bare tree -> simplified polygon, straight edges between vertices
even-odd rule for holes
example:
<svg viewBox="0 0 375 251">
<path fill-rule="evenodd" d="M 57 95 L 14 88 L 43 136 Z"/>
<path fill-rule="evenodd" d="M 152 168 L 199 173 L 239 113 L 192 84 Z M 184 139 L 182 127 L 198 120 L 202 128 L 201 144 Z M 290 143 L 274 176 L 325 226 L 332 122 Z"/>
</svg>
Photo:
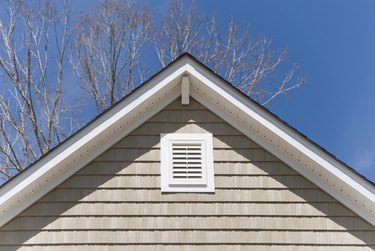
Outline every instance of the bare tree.
<svg viewBox="0 0 375 251">
<path fill-rule="evenodd" d="M 192 4 L 185 9 L 181 0 L 171 1 L 169 9 L 163 17 L 153 19 L 148 8 L 130 0 L 104 0 L 90 13 L 79 17 L 78 22 L 72 23 L 69 0 L 6 0 L 5 8 L 0 9 L 0 177 L 6 179 L 12 176 L 37 159 L 72 133 L 77 127 L 72 126 L 71 101 L 64 91 L 66 70 L 68 64 L 72 67 L 76 80 L 80 82 L 83 91 L 88 95 L 95 105 L 97 112 L 101 113 L 130 92 L 147 77 L 148 73 L 157 69 L 155 62 L 160 62 L 163 67 L 185 52 L 189 52 L 248 95 L 265 105 L 282 94 L 287 93 L 303 84 L 306 78 L 297 76 L 297 64 L 288 64 L 286 50 L 272 51 L 271 41 L 265 38 L 250 38 L 249 28 L 242 28 L 232 20 L 226 25 L 220 25 L 214 16 L 207 17 L 199 13 Z M 67 61 L 68 47 L 70 52 Z"/>
<path fill-rule="evenodd" d="M 139 61 L 140 55 L 143 51 L 145 45 L 151 37 L 151 17 L 147 8 L 142 8 L 127 0 L 104 0 L 96 9 L 92 14 L 83 16 L 81 21 L 77 27 L 78 31 L 71 60 L 74 70 L 80 81 L 84 90 L 88 92 L 94 102 L 99 113 L 102 112 L 131 91 L 143 78 L 144 69 L 140 66 Z"/>
<path fill-rule="evenodd" d="M 103 111 L 127 94 L 144 79 L 148 76 L 143 69 L 156 69 L 148 62 L 153 62 L 150 48 L 154 48 L 162 68 L 185 52 L 189 52 L 220 75 L 237 86 L 242 91 L 264 105 L 270 102 L 280 95 L 287 93 L 305 83 L 305 76 L 297 76 L 298 64 L 288 64 L 286 50 L 276 51 L 272 50 L 270 40 L 264 37 L 258 38 L 250 38 L 249 28 L 240 29 L 236 22 L 231 19 L 226 27 L 220 25 L 214 16 L 207 17 L 199 13 L 191 2 L 189 6 L 185 7 L 182 0 L 171 1 L 169 8 L 159 25 L 158 19 L 152 20 L 148 9 L 144 6 L 136 4 L 130 0 L 104 0 L 91 14 L 83 16 L 78 26 L 78 30 L 71 62 L 84 90 L 88 93 L 95 104 L 99 113 Z M 141 57 L 147 53 L 147 58 Z"/>
<path fill-rule="evenodd" d="M 16 0 L 8 0 L 4 5 L 0 18 L 0 108 L 0 177 L 6 179 L 18 172 L 47 152 L 54 146 L 67 137 L 70 127 L 63 121 L 66 110 L 62 99 L 65 62 L 67 45 L 70 37 L 69 10 L 69 2 L 65 1 L 59 3 L 50 1 L 35 2 Z M 49 55 L 52 50 L 54 55 Z"/>
<path fill-rule="evenodd" d="M 242 91 L 265 106 L 280 95 L 289 92 L 305 83 L 306 78 L 303 76 L 297 76 L 298 65 L 294 63 L 289 65 L 287 61 L 287 53 L 286 49 L 279 51 L 272 50 L 271 45 L 271 40 L 264 37 L 251 39 L 248 26 L 240 31 L 238 24 L 231 19 L 226 28 L 219 24 L 214 16 L 206 17 L 202 15 L 195 9 L 193 4 L 184 8 L 182 0 L 172 1 L 159 31 L 155 32 L 154 43 L 160 63 L 164 66 L 175 59 L 184 52 L 188 52 L 195 56 L 202 62 L 210 67 L 216 73 L 235 85 Z M 280 69 L 286 69 L 284 73 Z"/>
</svg>

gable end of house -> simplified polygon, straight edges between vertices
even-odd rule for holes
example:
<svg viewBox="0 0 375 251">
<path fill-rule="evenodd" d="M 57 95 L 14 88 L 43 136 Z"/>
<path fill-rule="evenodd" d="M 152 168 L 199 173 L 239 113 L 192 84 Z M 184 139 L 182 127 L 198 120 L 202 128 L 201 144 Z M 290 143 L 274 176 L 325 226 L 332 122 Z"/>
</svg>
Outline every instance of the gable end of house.
<svg viewBox="0 0 375 251">
<path fill-rule="evenodd" d="M 164 108 L 183 94 L 185 105 L 187 96 L 192 98 L 203 105 L 234 128 L 272 154 L 368 222 L 374 226 L 375 190 L 374 185 L 347 168 L 341 163 L 289 127 L 255 102 L 246 97 L 191 56 L 185 53 L 175 61 L 89 125 L 26 170 L 7 184 L 0 188 L 0 226 L 2 226 L 44 196 L 107 150 L 122 138 L 129 134 Z M 189 91 L 180 87 L 184 75 L 189 77 Z"/>
</svg>

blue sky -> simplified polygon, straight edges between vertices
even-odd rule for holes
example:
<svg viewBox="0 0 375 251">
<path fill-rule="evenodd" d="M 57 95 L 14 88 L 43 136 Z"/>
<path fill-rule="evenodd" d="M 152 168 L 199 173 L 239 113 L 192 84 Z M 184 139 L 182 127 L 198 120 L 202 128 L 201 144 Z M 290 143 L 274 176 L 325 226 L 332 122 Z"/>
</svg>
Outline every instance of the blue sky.
<svg viewBox="0 0 375 251">
<path fill-rule="evenodd" d="M 299 62 L 303 71 L 308 75 L 308 83 L 290 95 L 280 98 L 268 107 L 274 113 L 334 155 L 351 166 L 369 179 L 375 182 L 375 23 L 375 1 L 369 0 L 356 1 L 344 0 L 283 0 L 236 0 L 229 1 L 219 0 L 197 1 L 197 8 L 204 13 L 215 14 L 224 22 L 231 17 L 235 18 L 240 24 L 249 24 L 254 36 L 265 35 L 272 39 L 275 49 L 288 48 L 290 58 Z M 169 1 L 159 1 L 143 0 L 151 7 L 155 13 L 163 13 Z M 96 1 L 87 0 L 73 1 L 75 9 L 88 9 L 94 5 Z"/>
<path fill-rule="evenodd" d="M 255 34 L 264 34 L 272 38 L 275 46 L 281 48 L 285 46 L 289 49 L 289 55 L 301 63 L 303 71 L 308 74 L 308 83 L 289 97 L 282 98 L 273 103 L 269 108 L 280 117 L 339 158 L 375 182 L 375 31 L 375 1 L 369 1 L 300 1 L 272 1 L 217 1 L 214 5 L 210 5 L 207 0 L 200 8 L 217 13 L 225 19 L 232 15 L 242 23 L 248 22 Z"/>
</svg>

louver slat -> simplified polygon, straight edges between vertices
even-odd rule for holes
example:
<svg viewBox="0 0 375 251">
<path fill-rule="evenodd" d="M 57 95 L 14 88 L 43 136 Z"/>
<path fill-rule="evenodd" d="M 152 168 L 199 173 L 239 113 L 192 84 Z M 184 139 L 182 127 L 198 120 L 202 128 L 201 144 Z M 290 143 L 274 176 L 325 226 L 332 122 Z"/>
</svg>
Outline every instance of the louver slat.
<svg viewBox="0 0 375 251">
<path fill-rule="evenodd" d="M 202 145 L 198 143 L 172 143 L 172 163 L 173 179 L 202 179 Z"/>
</svg>

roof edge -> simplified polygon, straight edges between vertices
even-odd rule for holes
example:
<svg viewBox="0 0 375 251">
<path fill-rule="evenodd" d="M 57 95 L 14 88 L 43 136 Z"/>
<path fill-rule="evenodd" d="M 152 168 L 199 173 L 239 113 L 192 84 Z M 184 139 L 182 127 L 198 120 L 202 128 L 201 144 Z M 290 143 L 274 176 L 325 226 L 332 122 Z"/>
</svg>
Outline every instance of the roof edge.
<svg viewBox="0 0 375 251">
<path fill-rule="evenodd" d="M 375 226 L 375 220 L 374 213 L 363 208 L 362 203 L 366 204 L 366 208 L 375 204 L 375 188 L 374 183 L 366 179 L 351 168 L 341 162 L 312 141 L 269 111 L 258 103 L 251 99 L 188 53 L 184 53 L 179 57 L 109 109 L 97 117 L 88 124 L 14 178 L 0 188 L 0 227 L 4 224 L 73 174 L 87 163 L 81 159 L 91 160 L 101 153 L 98 149 L 103 149 L 119 139 L 119 134 L 111 140 L 116 131 L 124 136 L 130 132 L 122 129 L 121 124 L 132 116 L 132 124 L 137 125 L 162 108 L 169 101 L 178 97 L 181 93 L 173 81 L 187 72 L 197 78 L 219 97 L 228 101 L 233 108 L 243 111 L 246 116 L 265 128 L 276 136 L 290 144 L 293 150 L 305 155 L 316 165 L 328 172 L 322 174 L 331 180 L 336 177 L 346 189 L 340 192 L 315 174 L 303 167 L 290 162 L 303 176 L 312 179 L 314 183 L 369 222 Z M 360 201 L 356 202 L 344 194 L 349 190 L 361 194 Z M 138 109 L 148 109 L 149 113 L 142 117 L 131 115 Z M 257 137 L 250 128 L 244 128 L 238 125 L 241 130 L 247 132 L 246 137 Z M 269 149 L 273 146 L 259 139 L 257 140 L 262 143 Z M 102 148 L 89 148 L 89 143 L 95 146 L 101 144 Z M 30 187 L 23 183 L 27 178 L 30 182 Z M 80 163 L 74 170 L 72 163 Z M 232 120 L 228 117 L 226 121 L 233 124 Z M 289 157 L 284 159 L 285 162 L 291 161 Z M 31 196 L 32 192 L 38 196 Z M 9 208 L 13 208 L 10 214 Z M 226 116 L 223 112 L 222 117 Z M 156 98 L 154 102 L 152 98 Z"/>
<path fill-rule="evenodd" d="M 249 119 L 259 123 L 256 126 L 267 128 L 259 139 L 258 144 L 264 143 L 264 147 L 270 149 L 276 149 L 269 146 L 275 145 L 278 140 L 282 139 L 284 146 L 283 152 L 290 152 L 289 159 L 296 159 L 299 154 L 305 155 L 303 161 L 306 163 L 294 164 L 293 168 L 343 204 L 350 208 L 367 221 L 375 226 L 375 219 L 373 209 L 375 206 L 375 187 L 372 182 L 363 179 L 354 172 L 350 172 L 330 155 L 328 155 L 313 143 L 294 129 L 252 100 L 236 89 L 229 83 L 210 71 L 203 65 L 194 59 L 192 62 L 192 74 L 199 77 L 201 82 L 206 84 L 209 88 L 204 89 L 199 87 L 199 92 L 203 93 L 207 96 L 206 100 L 215 100 L 215 105 L 220 103 L 222 107 L 227 110 L 228 106 L 231 106 L 247 115 Z M 234 111 L 230 116 L 225 119 L 228 123 L 232 123 L 236 118 L 233 114 L 239 114 Z M 251 133 L 247 130 L 246 136 L 253 137 L 257 134 Z M 252 130 L 259 133 L 260 128 Z M 307 165 L 310 165 L 310 170 L 306 171 Z M 210 91 L 215 94 L 209 96 Z M 213 105 L 210 109 L 215 109 Z M 246 126 L 251 127 L 251 123 Z M 239 125 L 237 129 L 242 128 Z M 274 139 L 269 137 L 273 135 Z M 277 145 L 282 144 L 279 141 Z M 313 173 L 319 170 L 319 173 Z M 272 144 L 268 144 L 271 140 Z"/>
<path fill-rule="evenodd" d="M 189 53 L 185 52 L 179 57 L 186 57 L 198 64 L 201 67 L 208 71 L 212 74 L 219 80 L 225 83 L 231 90 L 251 103 L 258 109 L 269 115 L 273 119 L 278 121 L 282 125 L 293 131 L 295 133 L 303 140 L 307 141 L 315 147 L 319 152 L 320 150 L 322 154 L 326 155 L 336 162 L 344 167 L 354 174 L 368 183 L 375 189 L 375 182 L 370 180 L 348 164 L 341 160 L 304 134 L 268 109 L 253 99 L 248 96 L 237 88 L 232 84 L 216 73 L 211 69 L 205 65 Z"/>
<path fill-rule="evenodd" d="M 34 163 L 27 169 L 16 177 L 0 188 L 0 227 L 50 191 L 111 146 L 158 112 L 164 107 L 177 98 L 181 94 L 181 90 L 177 88 L 179 79 L 186 71 L 186 64 L 185 60 L 179 60 L 170 65 L 155 75 L 145 84 L 138 88 L 125 98 L 109 109 L 54 149 Z"/>
</svg>

